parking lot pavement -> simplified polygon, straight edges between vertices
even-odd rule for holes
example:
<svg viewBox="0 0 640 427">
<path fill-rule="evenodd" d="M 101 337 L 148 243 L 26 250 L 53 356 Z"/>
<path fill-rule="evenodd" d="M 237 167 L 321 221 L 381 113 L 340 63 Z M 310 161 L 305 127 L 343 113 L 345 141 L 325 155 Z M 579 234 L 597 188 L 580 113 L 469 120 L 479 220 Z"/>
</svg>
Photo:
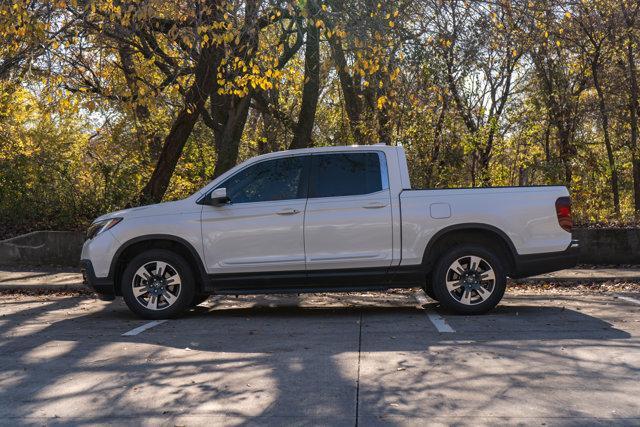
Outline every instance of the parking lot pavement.
<svg viewBox="0 0 640 427">
<path fill-rule="evenodd" d="M 0 424 L 68 424 L 89 423 L 190 425 L 231 424 L 284 424 L 365 425 L 438 423 L 447 424 L 639 424 L 640 420 L 640 291 L 637 286 L 616 294 L 561 290 L 549 295 L 518 290 L 512 291 L 495 311 L 485 316 L 456 316 L 440 311 L 435 302 L 420 306 L 412 292 L 213 298 L 181 319 L 153 323 L 135 318 L 120 300 L 108 303 L 83 296 L 39 296 L 0 294 Z"/>
</svg>

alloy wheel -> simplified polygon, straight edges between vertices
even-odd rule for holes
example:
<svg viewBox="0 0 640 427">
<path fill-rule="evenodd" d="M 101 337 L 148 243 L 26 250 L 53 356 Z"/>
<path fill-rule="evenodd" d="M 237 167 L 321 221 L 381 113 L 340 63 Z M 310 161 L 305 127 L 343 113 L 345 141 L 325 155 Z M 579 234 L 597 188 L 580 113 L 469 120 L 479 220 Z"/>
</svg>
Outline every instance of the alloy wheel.
<svg viewBox="0 0 640 427">
<path fill-rule="evenodd" d="M 164 310 L 171 306 L 177 301 L 181 291 L 182 285 L 181 278 L 175 267 L 163 261 L 153 261 L 144 263 L 135 273 L 132 280 L 132 286 L 133 294 L 137 302 L 144 307 L 151 310 Z"/>
<path fill-rule="evenodd" d="M 472 255 L 457 258 L 449 267 L 446 274 L 446 286 L 449 293 L 456 301 L 469 306 L 480 304 L 488 299 L 493 293 L 496 283 L 496 276 L 493 267 L 484 259 L 480 257 Z"/>
</svg>

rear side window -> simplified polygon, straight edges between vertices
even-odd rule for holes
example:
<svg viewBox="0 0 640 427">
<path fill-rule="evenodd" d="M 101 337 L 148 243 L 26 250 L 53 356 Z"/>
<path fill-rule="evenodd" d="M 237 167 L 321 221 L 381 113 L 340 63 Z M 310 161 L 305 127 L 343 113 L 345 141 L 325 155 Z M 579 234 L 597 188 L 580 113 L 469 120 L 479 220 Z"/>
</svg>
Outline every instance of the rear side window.
<svg viewBox="0 0 640 427">
<path fill-rule="evenodd" d="M 228 195 L 232 203 L 246 203 L 283 200 L 306 198 L 307 187 L 305 173 L 305 167 L 308 157 L 297 156 L 264 161 L 250 166 L 236 174 L 218 187 L 226 187 Z"/>
<path fill-rule="evenodd" d="M 312 156 L 311 182 L 309 197 L 313 198 L 358 195 L 373 193 L 382 190 L 380 159 L 378 153 L 337 153 L 335 154 L 324 154 Z"/>
</svg>

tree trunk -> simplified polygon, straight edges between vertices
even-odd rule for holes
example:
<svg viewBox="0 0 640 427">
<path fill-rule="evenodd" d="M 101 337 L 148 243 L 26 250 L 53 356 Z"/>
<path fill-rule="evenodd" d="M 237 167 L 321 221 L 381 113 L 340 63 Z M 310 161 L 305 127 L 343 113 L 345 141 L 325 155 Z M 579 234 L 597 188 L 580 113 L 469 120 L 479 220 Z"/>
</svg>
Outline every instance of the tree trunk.
<svg viewBox="0 0 640 427">
<path fill-rule="evenodd" d="M 210 93 L 210 104 L 211 116 L 204 121 L 214 132 L 214 144 L 216 155 L 213 178 L 216 178 L 235 166 L 237 162 L 240 143 L 247 119 L 252 97 L 252 90 L 249 88 L 249 93 L 242 97 L 225 94 L 219 94 L 216 89 Z M 242 35 L 238 44 L 235 48 L 237 55 L 244 54 L 244 61 L 248 64 L 255 55 L 258 45 L 258 35 L 257 22 L 258 4 L 256 0 L 246 1 L 244 24 Z"/>
<path fill-rule="evenodd" d="M 638 158 L 638 113 L 639 109 L 637 72 L 635 62 L 635 54 L 633 44 L 633 38 L 631 33 L 629 33 L 627 47 L 627 63 L 630 87 L 629 94 L 629 105 L 631 137 L 630 142 L 630 147 L 632 154 L 633 180 L 634 196 L 634 208 L 636 214 L 640 214 L 640 161 Z M 633 29 L 628 30 L 633 32 Z"/>
<path fill-rule="evenodd" d="M 237 164 L 239 148 L 242 136 L 247 119 L 252 96 L 248 95 L 242 98 L 233 97 L 228 106 L 227 115 L 224 125 L 214 130 L 214 141 L 216 152 L 216 159 L 213 178 L 216 178 L 235 166 Z M 212 108 L 221 108 L 212 104 Z"/>
<path fill-rule="evenodd" d="M 362 109 L 361 102 L 354 80 L 348 71 L 348 64 L 339 40 L 336 36 L 328 37 L 331 50 L 331 55 L 336 66 L 341 87 L 345 102 L 345 108 L 349 122 L 350 130 L 356 144 L 361 144 L 365 142 L 364 136 L 360 127 L 361 123 L 361 113 Z"/>
<path fill-rule="evenodd" d="M 380 109 L 377 110 L 378 128 L 378 142 L 391 145 L 393 142 L 392 124 L 387 105 L 383 105 Z"/>
<path fill-rule="evenodd" d="M 294 149 L 305 148 L 311 146 L 311 140 L 317 106 L 319 97 L 320 83 L 320 61 L 319 56 L 320 52 L 319 35 L 319 30 L 310 19 L 307 24 L 306 35 L 305 67 L 304 76 L 304 82 L 301 105 L 298 121 L 294 132 L 294 136 L 289 148 Z M 314 1 L 309 0 L 307 5 L 310 15 L 314 16 L 317 12 L 317 6 Z"/>
<path fill-rule="evenodd" d="M 610 139 L 609 128 L 609 118 L 606 106 L 606 102 L 599 78 L 599 71 L 597 62 L 592 62 L 591 66 L 594 85 L 598 96 L 599 111 L 603 130 L 604 139 L 608 160 L 610 172 L 610 179 L 613 196 L 614 212 L 618 217 L 620 214 L 620 203 L 618 179 L 617 169 Z"/>
<path fill-rule="evenodd" d="M 425 183 L 427 189 L 433 185 L 433 176 L 436 168 L 439 162 L 440 150 L 442 143 L 442 133 L 444 126 L 444 121 L 448 108 L 448 96 L 443 96 L 443 104 L 434 129 L 433 148 L 432 146 L 431 154 L 425 175 Z"/>
<path fill-rule="evenodd" d="M 495 126 L 491 123 L 491 128 L 484 147 L 482 147 L 478 150 L 479 152 L 479 165 L 478 172 L 482 187 L 488 187 L 491 185 L 490 178 L 489 167 L 492 154 L 493 143 L 495 138 Z"/>
<path fill-rule="evenodd" d="M 161 201 L 168 187 L 172 175 L 179 160 L 185 145 L 199 117 L 199 112 L 204 106 L 207 96 L 212 90 L 215 85 L 215 76 L 221 57 L 215 46 L 203 49 L 198 60 L 195 73 L 195 81 L 186 93 L 184 106 L 174 121 L 169 133 L 166 137 L 154 170 L 149 180 L 141 192 L 139 198 L 141 203 L 157 203 Z"/>
<path fill-rule="evenodd" d="M 564 175 L 565 185 L 570 188 L 572 180 L 571 155 L 570 145 L 571 143 L 571 135 L 569 131 L 560 120 L 556 126 L 558 130 L 558 141 L 560 152 L 560 159 L 563 166 L 564 171 Z"/>
</svg>

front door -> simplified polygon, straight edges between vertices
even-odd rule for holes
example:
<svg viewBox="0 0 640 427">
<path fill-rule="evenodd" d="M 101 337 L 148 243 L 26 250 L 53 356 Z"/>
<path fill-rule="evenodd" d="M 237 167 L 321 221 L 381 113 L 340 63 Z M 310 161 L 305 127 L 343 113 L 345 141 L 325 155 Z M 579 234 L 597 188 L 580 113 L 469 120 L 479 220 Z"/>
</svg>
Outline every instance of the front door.
<svg viewBox="0 0 640 427">
<path fill-rule="evenodd" d="M 206 267 L 209 274 L 266 272 L 273 271 L 304 271 L 305 267 L 303 226 L 307 190 L 308 156 L 290 156 L 282 158 L 267 160 L 252 164 L 241 170 L 220 184 L 217 188 L 226 188 L 230 203 L 220 206 L 204 206 L 202 213 L 202 230 Z"/>
</svg>

